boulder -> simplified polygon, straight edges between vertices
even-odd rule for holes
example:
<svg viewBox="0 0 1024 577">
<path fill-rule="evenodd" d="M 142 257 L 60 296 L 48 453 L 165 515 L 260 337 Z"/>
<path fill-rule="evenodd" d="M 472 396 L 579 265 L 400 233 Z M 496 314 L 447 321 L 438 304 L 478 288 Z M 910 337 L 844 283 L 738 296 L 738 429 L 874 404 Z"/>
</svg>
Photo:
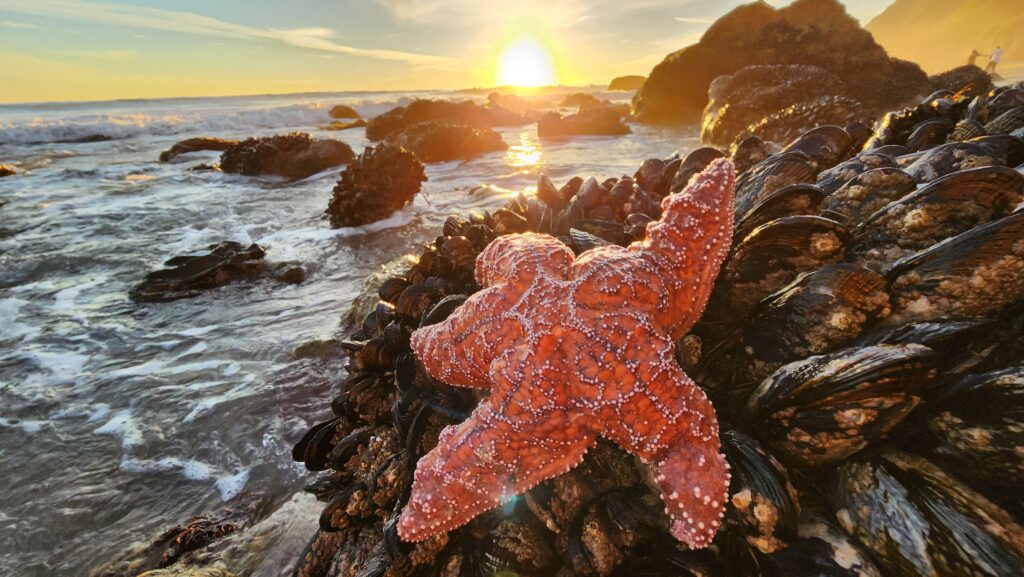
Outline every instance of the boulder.
<svg viewBox="0 0 1024 577">
<path fill-rule="evenodd" d="M 646 76 L 636 75 L 628 75 L 614 78 L 610 83 L 607 90 L 626 91 L 632 91 L 640 89 L 643 85 L 646 79 Z"/>
<path fill-rule="evenodd" d="M 619 110 L 614 107 L 602 107 L 583 110 L 574 115 L 564 116 L 556 112 L 550 112 L 540 118 L 537 128 L 539 137 L 546 138 L 580 135 L 621 135 L 631 133 L 630 129 L 623 121 Z"/>
<path fill-rule="evenodd" d="M 336 186 L 326 211 L 334 228 L 359 226 L 383 219 L 410 203 L 419 191 L 423 181 L 427 180 L 423 165 L 413 153 L 391 143 L 383 143 L 373 147 L 369 147 L 344 170 Z"/>
<path fill-rule="evenodd" d="M 174 257 L 164 262 L 164 268 L 148 273 L 141 282 L 131 289 L 129 295 L 135 302 L 163 302 L 194 297 L 206 291 L 239 281 L 250 281 L 269 276 L 290 284 L 299 284 L 305 280 L 306 273 L 302 267 L 293 263 L 268 264 L 264 259 L 266 251 L 256 243 L 246 247 L 235 241 L 226 241 L 208 247 L 208 252 Z"/>
<path fill-rule="evenodd" d="M 17 174 L 15 170 L 11 167 L 4 165 L 0 164 L 0 177 L 4 177 L 11 176 Z"/>
<path fill-rule="evenodd" d="M 271 175 L 281 176 L 290 179 L 301 179 L 325 170 L 351 161 L 354 156 L 352 149 L 345 143 L 335 140 L 314 140 L 309 134 L 298 132 L 289 134 L 247 139 L 227 149 L 221 157 L 221 169 L 225 172 L 252 176 Z"/>
<path fill-rule="evenodd" d="M 525 116 L 499 106 L 482 106 L 470 101 L 454 102 L 450 101 L 418 99 L 407 106 L 396 108 L 373 118 L 368 123 L 366 134 L 371 141 L 379 141 L 404 130 L 411 125 L 430 120 L 443 121 L 452 124 L 459 124 L 481 128 L 490 128 L 498 126 L 515 126 L 530 122 Z"/>
<path fill-rule="evenodd" d="M 716 145 L 729 145 L 743 132 L 766 117 L 795 104 L 820 97 L 846 94 L 846 89 L 842 81 L 835 75 L 821 67 L 806 65 L 756 65 L 743 68 L 732 74 L 718 77 L 710 84 L 708 104 L 704 111 L 701 128 L 701 138 L 703 142 Z"/>
<path fill-rule="evenodd" d="M 716 78 L 755 64 L 810 64 L 824 69 L 841 78 L 851 96 L 873 111 L 897 107 L 916 97 L 927 94 L 929 87 L 926 74 L 916 65 L 891 58 L 857 22 L 837 0 L 797 0 L 785 8 L 776 9 L 764 2 L 743 5 L 729 12 L 710 27 L 698 43 L 671 54 L 655 67 L 632 101 L 636 120 L 649 123 L 684 123 L 697 121 L 707 103 L 709 85 Z"/>
<path fill-rule="evenodd" d="M 327 125 L 320 127 L 321 130 L 334 131 L 348 130 L 349 129 L 363 127 L 367 126 L 367 122 L 362 119 L 358 119 L 348 122 L 338 121 L 334 121 Z"/>
<path fill-rule="evenodd" d="M 196 137 L 180 141 L 176 143 L 169 149 L 160 153 L 159 160 L 162 162 L 167 162 L 172 160 L 177 156 L 199 151 L 224 151 L 237 144 L 238 140 L 231 140 L 212 137 Z"/>
<path fill-rule="evenodd" d="M 763 140 L 785 145 L 811 129 L 829 125 L 844 126 L 858 120 L 861 115 L 861 106 L 859 102 L 848 97 L 837 95 L 826 95 L 798 102 L 766 116 L 739 133 L 734 141 L 737 143 L 750 136 L 755 136 Z"/>
<path fill-rule="evenodd" d="M 492 108 L 501 108 L 509 110 L 519 114 L 524 115 L 524 120 L 528 121 L 536 118 L 537 110 L 549 107 L 553 104 L 549 101 L 541 99 L 525 98 L 521 96 L 513 94 L 502 94 L 498 92 L 491 92 L 487 98 L 488 106 Z"/>
<path fill-rule="evenodd" d="M 992 77 L 977 66 L 965 65 L 928 77 L 932 91 L 949 90 L 956 92 L 966 89 L 970 95 L 981 95 L 986 94 L 994 88 Z"/>
<path fill-rule="evenodd" d="M 331 108 L 329 112 L 330 118 L 341 119 L 357 119 L 361 118 L 360 114 L 354 109 L 346 105 L 339 104 Z"/>
<path fill-rule="evenodd" d="M 499 134 L 492 129 L 445 123 L 436 121 L 428 121 L 411 125 L 400 133 L 392 135 L 388 140 L 412 152 L 423 162 L 430 163 L 464 159 L 490 152 L 504 150 L 508 147 Z"/>
<path fill-rule="evenodd" d="M 565 108 L 570 108 L 595 107 L 601 103 L 611 104 L 606 100 L 599 99 L 591 94 L 583 93 L 572 93 L 565 96 L 559 106 Z"/>
</svg>

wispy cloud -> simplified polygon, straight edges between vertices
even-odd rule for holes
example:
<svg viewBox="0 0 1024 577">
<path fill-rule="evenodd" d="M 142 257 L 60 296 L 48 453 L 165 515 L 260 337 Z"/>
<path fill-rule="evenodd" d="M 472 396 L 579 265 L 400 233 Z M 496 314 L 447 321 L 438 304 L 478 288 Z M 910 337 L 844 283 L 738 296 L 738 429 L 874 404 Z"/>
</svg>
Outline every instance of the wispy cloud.
<svg viewBox="0 0 1024 577">
<path fill-rule="evenodd" d="M 7 28 L 20 29 L 30 29 L 37 28 L 37 26 L 33 24 L 29 23 L 10 20 L 0 20 L 0 25 Z"/>
<path fill-rule="evenodd" d="M 392 50 L 358 48 L 333 41 L 337 35 L 333 30 L 322 28 L 279 29 L 273 28 L 260 28 L 232 23 L 195 13 L 81 0 L 34 0 L 30 3 L 19 0 L 0 0 L 0 11 L 76 21 L 106 24 L 135 28 L 161 30 L 207 36 L 254 41 L 275 41 L 288 45 L 313 50 L 369 58 L 400 61 L 420 65 L 439 64 L 448 61 L 444 57 Z"/>
<path fill-rule="evenodd" d="M 685 23 L 692 24 L 700 24 L 702 25 L 709 24 L 713 21 L 709 18 L 697 17 L 682 17 L 676 16 L 674 20 Z"/>
</svg>

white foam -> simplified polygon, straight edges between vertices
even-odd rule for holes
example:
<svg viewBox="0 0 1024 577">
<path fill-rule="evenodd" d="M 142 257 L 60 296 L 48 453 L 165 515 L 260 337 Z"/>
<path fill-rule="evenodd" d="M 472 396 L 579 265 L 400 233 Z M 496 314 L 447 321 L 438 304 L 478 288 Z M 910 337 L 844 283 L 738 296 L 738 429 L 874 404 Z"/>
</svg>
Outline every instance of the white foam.
<svg viewBox="0 0 1024 577">
<path fill-rule="evenodd" d="M 306 243 L 314 243 L 326 241 L 334 238 L 356 236 L 404 226 L 410 223 L 417 213 L 414 207 L 410 206 L 398 211 L 385 219 L 357 227 L 301 229 L 280 231 L 261 238 L 255 242 L 261 245 L 272 247 L 275 252 L 276 259 L 288 260 L 281 253 L 292 247 Z"/>
<path fill-rule="evenodd" d="M 184 330 L 177 333 L 183 336 L 194 337 L 201 336 L 206 334 L 216 329 L 219 325 L 214 324 L 212 325 L 208 325 Z"/>
<path fill-rule="evenodd" d="M 239 495 L 249 480 L 250 470 L 246 468 L 235 474 L 223 476 L 218 479 L 215 484 L 221 495 L 222 501 L 229 501 Z"/>
<path fill-rule="evenodd" d="M 39 368 L 51 375 L 43 381 L 50 385 L 56 385 L 74 382 L 80 378 L 84 367 L 91 358 L 91 356 L 68 350 L 57 352 L 29 349 L 19 351 L 18 356 L 29 360 Z"/>
<path fill-rule="evenodd" d="M 83 291 L 100 284 L 106 280 L 106 277 L 102 277 L 66 288 L 57 292 L 54 296 L 53 310 L 58 313 L 77 317 L 81 316 L 76 314 L 76 300 Z"/>
<path fill-rule="evenodd" d="M 142 433 L 136 421 L 133 417 L 130 410 L 126 409 L 118 412 L 104 424 L 93 431 L 96 434 L 111 435 L 121 437 L 122 443 L 122 447 L 126 450 L 136 446 L 142 445 L 144 441 Z"/>
<path fill-rule="evenodd" d="M 0 426 L 20 429 L 25 433 L 31 435 L 37 433 L 45 426 L 49 424 L 47 421 L 18 419 L 0 418 Z"/>
<path fill-rule="evenodd" d="M 185 462 L 182 467 L 182 472 L 186 479 L 193 480 L 206 480 L 212 478 L 214 473 L 213 467 L 205 463 L 193 459 Z"/>
</svg>

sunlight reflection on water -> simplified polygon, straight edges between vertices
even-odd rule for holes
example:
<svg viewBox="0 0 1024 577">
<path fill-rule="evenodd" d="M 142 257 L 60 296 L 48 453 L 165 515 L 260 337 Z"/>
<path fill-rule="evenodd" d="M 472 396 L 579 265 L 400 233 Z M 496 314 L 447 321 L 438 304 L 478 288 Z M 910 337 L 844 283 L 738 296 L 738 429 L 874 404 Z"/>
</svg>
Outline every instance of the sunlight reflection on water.
<svg viewBox="0 0 1024 577">
<path fill-rule="evenodd" d="M 524 131 L 519 133 L 518 142 L 510 146 L 506 153 L 506 159 L 510 167 L 522 169 L 525 173 L 531 168 L 540 164 L 542 156 L 542 151 L 540 146 L 540 142 L 535 131 Z"/>
</svg>

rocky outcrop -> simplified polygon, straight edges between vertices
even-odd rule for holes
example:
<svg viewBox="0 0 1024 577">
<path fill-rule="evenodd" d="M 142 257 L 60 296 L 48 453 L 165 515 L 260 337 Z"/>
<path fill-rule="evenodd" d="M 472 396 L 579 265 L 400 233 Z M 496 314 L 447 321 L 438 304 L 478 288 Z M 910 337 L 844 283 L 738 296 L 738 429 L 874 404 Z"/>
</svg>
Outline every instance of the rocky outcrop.
<svg viewBox="0 0 1024 577">
<path fill-rule="evenodd" d="M 564 116 L 556 112 L 550 112 L 541 117 L 537 125 L 538 137 L 547 138 L 580 135 L 623 135 L 631 132 L 628 126 L 623 122 L 621 112 L 613 107 L 602 107 L 583 110 L 574 115 Z"/>
<path fill-rule="evenodd" d="M 224 172 L 255 176 L 271 175 L 280 176 L 290 179 L 301 179 L 325 170 L 351 161 L 354 157 L 354 152 L 347 144 L 334 140 L 314 140 L 309 134 L 296 132 L 291 134 L 257 138 L 250 138 L 240 142 L 226 150 L 221 157 L 221 168 Z"/>
<path fill-rule="evenodd" d="M 744 67 L 759 64 L 806 64 L 820 67 L 836 75 L 847 86 L 848 94 L 873 111 L 899 106 L 917 96 L 927 94 L 929 87 L 926 75 L 915 65 L 893 59 L 875 42 L 870 33 L 862 29 L 837 0 L 797 0 L 789 6 L 777 10 L 763 1 L 736 8 L 713 24 L 698 43 L 669 55 L 655 67 L 633 101 L 634 116 L 638 121 L 652 123 L 684 123 L 697 121 L 706 105 L 708 87 L 715 78 L 732 73 Z"/>
<path fill-rule="evenodd" d="M 181 155 L 201 151 L 224 151 L 239 143 L 239 141 L 212 137 L 196 137 L 180 141 L 176 143 L 169 149 L 160 153 L 159 160 L 162 162 L 168 162 Z"/>
<path fill-rule="evenodd" d="M 331 108 L 329 115 L 335 119 L 357 119 L 361 118 L 360 114 L 354 109 L 346 105 L 339 104 Z"/>
<path fill-rule="evenodd" d="M 414 154 L 390 143 L 383 143 L 374 147 L 368 148 L 344 170 L 336 186 L 326 211 L 334 228 L 358 226 L 383 219 L 410 203 L 419 191 L 423 181 L 427 180 L 423 165 Z"/>
<path fill-rule="evenodd" d="M 4 177 L 11 176 L 17 174 L 15 170 L 11 167 L 4 165 L 0 164 L 0 177 Z"/>
<path fill-rule="evenodd" d="M 979 67 L 964 65 L 930 77 L 929 81 L 933 91 L 942 90 L 949 90 L 956 92 L 966 89 L 970 95 L 979 95 L 986 94 L 994 88 L 992 78 Z"/>
<path fill-rule="evenodd" d="M 379 141 L 404 130 L 413 124 L 433 120 L 482 128 L 491 128 L 499 126 L 513 126 L 527 123 L 528 119 L 520 114 L 498 106 L 482 106 L 470 101 L 455 102 L 436 100 L 416 100 L 407 106 L 396 108 L 371 119 L 368 123 L 366 134 L 371 141 Z"/>
<path fill-rule="evenodd" d="M 628 75 L 614 78 L 610 83 L 607 90 L 626 91 L 632 91 L 637 90 L 642 87 L 646 79 L 646 76 L 636 75 Z"/>
<path fill-rule="evenodd" d="M 414 124 L 387 140 L 412 152 L 422 161 L 428 163 L 465 159 L 485 153 L 507 149 L 507 145 L 498 133 L 489 128 L 483 128 L 432 121 Z"/>
<path fill-rule="evenodd" d="M 129 296 L 136 302 L 163 302 L 194 297 L 207 291 L 240 281 L 252 281 L 266 276 L 291 284 L 299 284 L 305 280 L 306 272 L 302 267 L 293 263 L 268 264 L 264 259 L 266 251 L 256 243 L 246 247 L 235 241 L 226 241 L 209 247 L 205 254 L 177 256 L 166 261 L 162 269 L 148 273 L 141 282 L 130 290 Z"/>
<path fill-rule="evenodd" d="M 367 126 L 367 122 L 361 118 L 356 120 L 347 122 L 341 121 L 334 121 L 327 125 L 320 127 L 321 130 L 334 131 L 348 130 L 349 129 L 363 127 Z"/>
<path fill-rule="evenodd" d="M 796 103 L 824 96 L 846 94 L 846 89 L 842 81 L 835 75 L 822 68 L 808 65 L 758 65 L 743 68 L 730 75 L 719 76 L 710 84 L 708 104 L 704 111 L 701 129 L 701 139 L 707 144 L 728 145 L 755 123 Z"/>
</svg>

